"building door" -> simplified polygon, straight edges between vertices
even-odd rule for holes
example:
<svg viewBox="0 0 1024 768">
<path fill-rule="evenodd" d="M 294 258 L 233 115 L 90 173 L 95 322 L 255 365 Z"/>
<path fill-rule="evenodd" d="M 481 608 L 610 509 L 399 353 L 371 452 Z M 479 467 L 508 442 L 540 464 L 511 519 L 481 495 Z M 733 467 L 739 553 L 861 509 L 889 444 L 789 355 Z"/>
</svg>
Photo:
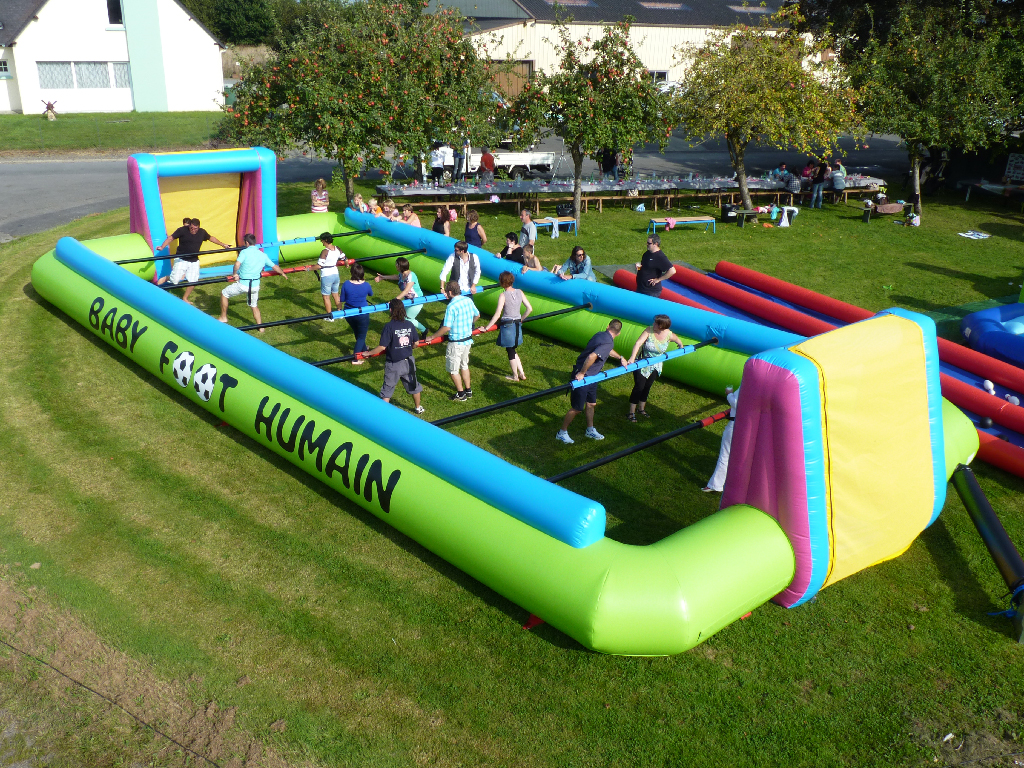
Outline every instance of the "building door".
<svg viewBox="0 0 1024 768">
<path fill-rule="evenodd" d="M 502 73 L 496 76 L 495 80 L 498 87 L 502 94 L 510 98 L 514 98 L 519 95 L 522 90 L 525 83 L 531 79 L 534 71 L 534 62 L 531 60 L 514 62 L 513 69 L 510 73 Z"/>
</svg>

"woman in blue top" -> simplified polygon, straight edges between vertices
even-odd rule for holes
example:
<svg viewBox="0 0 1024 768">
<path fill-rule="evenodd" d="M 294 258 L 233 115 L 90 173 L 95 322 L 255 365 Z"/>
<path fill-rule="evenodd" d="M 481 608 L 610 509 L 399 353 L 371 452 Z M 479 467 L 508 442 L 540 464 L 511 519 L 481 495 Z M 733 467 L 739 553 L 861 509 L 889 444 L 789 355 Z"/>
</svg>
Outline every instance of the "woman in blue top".
<svg viewBox="0 0 1024 768">
<path fill-rule="evenodd" d="M 398 257 L 395 262 L 398 272 L 396 276 L 378 274 L 374 279 L 376 283 L 382 280 L 397 281 L 400 293 L 396 298 L 400 300 L 413 299 L 424 295 L 415 272 L 411 271 L 410 261 L 404 257 Z M 426 326 L 417 321 L 417 317 L 424 305 L 420 304 L 405 307 L 405 319 L 412 323 L 419 333 L 424 336 L 427 332 Z"/>
<path fill-rule="evenodd" d="M 467 213 L 467 223 L 465 227 L 465 241 L 470 245 L 482 247 L 487 243 L 487 235 L 483 228 L 479 223 L 479 216 L 477 211 L 470 209 Z"/>
<path fill-rule="evenodd" d="M 351 266 L 351 279 L 346 281 L 341 287 L 340 296 L 344 304 L 344 309 L 353 309 L 369 306 L 368 297 L 373 295 L 373 288 L 364 281 L 365 273 L 362 264 L 356 263 Z M 367 351 L 366 339 L 370 322 L 369 314 L 363 314 L 345 318 L 355 335 L 354 353 Z M 353 365 L 361 364 L 366 361 L 360 359 L 353 360 Z"/>
</svg>

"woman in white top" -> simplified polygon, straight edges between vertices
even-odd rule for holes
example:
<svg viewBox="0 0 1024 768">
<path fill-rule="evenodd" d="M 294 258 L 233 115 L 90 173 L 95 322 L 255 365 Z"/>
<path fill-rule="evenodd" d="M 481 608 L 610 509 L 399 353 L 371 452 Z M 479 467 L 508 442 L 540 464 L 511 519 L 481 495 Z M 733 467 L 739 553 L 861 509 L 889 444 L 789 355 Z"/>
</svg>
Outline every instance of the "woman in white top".
<svg viewBox="0 0 1024 768">
<path fill-rule="evenodd" d="M 313 213 L 324 213 L 328 211 L 329 200 L 329 196 L 325 179 L 321 178 L 316 180 L 314 188 L 311 193 L 311 209 Z"/>
<path fill-rule="evenodd" d="M 328 321 L 333 322 L 331 306 L 331 297 L 333 296 L 336 308 L 340 311 L 341 307 L 339 292 L 340 286 L 340 277 L 338 267 L 338 261 L 345 261 L 345 255 L 333 243 L 333 236 L 325 231 L 319 238 L 324 247 L 318 260 L 317 264 L 320 269 L 321 292 L 324 303 Z"/>
</svg>

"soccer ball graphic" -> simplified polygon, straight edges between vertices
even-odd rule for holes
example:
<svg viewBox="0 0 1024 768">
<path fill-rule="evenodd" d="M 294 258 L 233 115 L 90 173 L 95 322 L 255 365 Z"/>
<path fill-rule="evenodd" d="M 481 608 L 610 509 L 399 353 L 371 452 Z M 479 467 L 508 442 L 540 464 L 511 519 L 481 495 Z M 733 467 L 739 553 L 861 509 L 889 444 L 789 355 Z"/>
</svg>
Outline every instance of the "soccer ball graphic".
<svg viewBox="0 0 1024 768">
<path fill-rule="evenodd" d="M 186 351 L 178 355 L 175 359 L 172 365 L 172 369 L 173 375 L 177 383 L 183 388 L 188 387 L 192 374 L 195 357 L 192 352 Z"/>
<path fill-rule="evenodd" d="M 211 364 L 204 364 L 199 369 L 194 377 L 193 386 L 196 392 L 203 401 L 209 401 L 214 391 L 217 377 L 217 368 Z"/>
</svg>

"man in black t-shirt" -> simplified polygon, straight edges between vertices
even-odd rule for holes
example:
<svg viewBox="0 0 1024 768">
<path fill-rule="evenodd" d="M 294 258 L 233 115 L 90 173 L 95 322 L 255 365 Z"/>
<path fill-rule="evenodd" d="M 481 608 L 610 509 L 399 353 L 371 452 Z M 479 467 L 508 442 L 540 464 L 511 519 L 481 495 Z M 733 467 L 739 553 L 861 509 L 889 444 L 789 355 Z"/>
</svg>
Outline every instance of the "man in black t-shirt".
<svg viewBox="0 0 1024 768">
<path fill-rule="evenodd" d="M 188 254 L 198 254 L 204 242 L 210 241 L 224 248 L 232 247 L 222 242 L 200 227 L 200 219 L 192 218 L 168 236 L 166 240 L 157 248 L 158 251 L 168 247 L 173 240 L 179 241 L 175 253 Z M 190 283 L 198 281 L 200 277 L 199 255 L 190 255 L 176 258 L 169 277 L 161 278 L 157 284 L 162 284 L 169 280 L 172 284 L 176 285 L 183 280 Z M 187 303 L 195 286 L 188 285 L 182 297 Z"/>
<path fill-rule="evenodd" d="M 525 264 L 524 254 L 523 250 L 518 244 L 518 234 L 514 232 L 510 232 L 506 234 L 506 246 L 496 254 L 496 256 L 521 265 Z"/>
<path fill-rule="evenodd" d="M 647 249 L 636 266 L 637 270 L 636 289 L 639 293 L 656 297 L 660 295 L 662 290 L 661 282 L 675 274 L 676 270 L 665 254 L 660 250 L 660 237 L 655 234 L 647 237 Z"/>
<path fill-rule="evenodd" d="M 626 358 L 614 350 L 614 341 L 621 331 L 623 323 L 617 319 L 612 319 L 605 330 L 594 335 L 579 356 L 574 366 L 572 376 L 575 381 L 582 381 L 585 377 L 595 375 L 601 371 L 607 359 L 617 357 L 622 365 L 626 365 Z M 579 413 L 585 413 L 587 425 L 585 436 L 595 440 L 605 439 L 594 427 L 594 413 L 596 406 L 597 382 L 570 391 L 570 408 L 563 420 L 561 428 L 556 434 L 556 439 L 566 444 L 574 443 L 568 432 L 569 426 Z"/>
<path fill-rule="evenodd" d="M 425 410 L 421 405 L 422 386 L 417 379 L 413 350 L 419 338 L 416 328 L 407 320 L 404 303 L 398 299 L 392 299 L 389 304 L 391 320 L 384 325 L 378 346 L 364 354 L 370 356 L 385 352 L 384 381 L 379 394 L 385 402 L 389 402 L 400 380 L 406 391 L 413 396 L 415 407 L 414 412 L 421 415 Z"/>
</svg>

